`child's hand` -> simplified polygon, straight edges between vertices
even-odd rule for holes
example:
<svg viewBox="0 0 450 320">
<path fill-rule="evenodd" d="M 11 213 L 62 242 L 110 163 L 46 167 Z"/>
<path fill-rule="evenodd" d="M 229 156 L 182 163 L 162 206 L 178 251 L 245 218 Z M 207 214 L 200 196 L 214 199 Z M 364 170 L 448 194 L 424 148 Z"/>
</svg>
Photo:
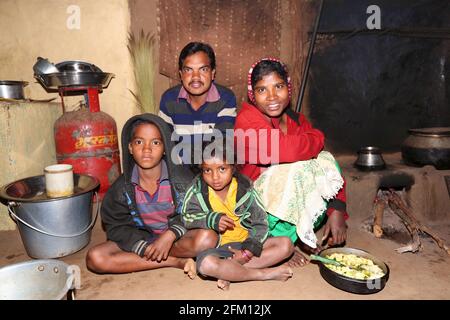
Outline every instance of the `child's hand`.
<svg viewBox="0 0 450 320">
<path fill-rule="evenodd" d="M 253 253 L 248 250 L 242 249 L 243 250 L 238 250 L 231 248 L 233 247 L 228 247 L 228 250 L 234 253 L 232 259 L 236 261 L 242 265 L 250 261 L 253 256 Z M 245 251 L 245 255 L 244 253 Z"/>
<path fill-rule="evenodd" d="M 220 232 L 222 233 L 226 231 L 227 230 L 233 230 L 234 228 L 234 223 L 233 219 L 232 219 L 224 214 L 223 214 L 219 221 L 219 223 L 218 227 Z"/>
<path fill-rule="evenodd" d="M 346 241 L 347 226 L 345 222 L 344 216 L 342 212 L 334 210 L 328 218 L 328 220 L 324 228 L 324 231 L 322 241 L 328 238 L 331 231 L 332 238 L 329 239 L 328 244 L 331 245 L 341 244 Z"/>
<path fill-rule="evenodd" d="M 171 248 L 176 238 L 175 234 L 171 231 L 166 231 L 160 235 L 158 239 L 147 247 L 144 254 L 144 258 L 148 260 L 160 262 L 167 259 Z"/>
</svg>

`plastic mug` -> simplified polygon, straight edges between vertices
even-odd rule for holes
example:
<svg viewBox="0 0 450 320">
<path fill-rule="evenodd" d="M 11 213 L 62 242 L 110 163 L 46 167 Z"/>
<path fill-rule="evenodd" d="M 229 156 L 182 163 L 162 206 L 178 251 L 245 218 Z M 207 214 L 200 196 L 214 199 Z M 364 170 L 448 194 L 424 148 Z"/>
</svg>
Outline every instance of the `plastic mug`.
<svg viewBox="0 0 450 320">
<path fill-rule="evenodd" d="M 54 198 L 68 196 L 72 194 L 74 190 L 73 169 L 72 165 L 68 164 L 58 164 L 54 165 L 51 165 L 44 168 L 46 191 L 47 197 Z"/>
</svg>

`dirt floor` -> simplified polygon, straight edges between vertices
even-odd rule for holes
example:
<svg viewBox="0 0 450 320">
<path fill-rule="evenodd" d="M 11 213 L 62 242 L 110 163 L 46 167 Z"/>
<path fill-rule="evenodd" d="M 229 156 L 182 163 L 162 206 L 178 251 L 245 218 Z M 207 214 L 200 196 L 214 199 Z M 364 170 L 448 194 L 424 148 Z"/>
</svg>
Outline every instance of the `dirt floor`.
<svg viewBox="0 0 450 320">
<path fill-rule="evenodd" d="M 219 299 L 270 299 L 281 300 L 300 299 L 323 299 L 327 300 L 344 299 L 450 299 L 450 256 L 442 250 L 428 237 L 422 236 L 423 250 L 415 254 L 410 253 L 398 254 L 394 250 L 402 245 L 399 240 L 378 239 L 362 228 L 363 221 L 369 217 L 367 213 L 353 213 L 349 222 L 347 247 L 364 249 L 385 262 L 390 267 L 390 277 L 383 291 L 370 295 L 356 295 L 339 290 L 328 284 L 320 275 L 318 265 L 312 264 L 294 269 L 294 276 L 286 282 L 267 281 L 263 282 L 232 283 L 229 292 L 217 289 L 215 281 L 198 278 L 191 280 L 180 270 L 170 268 L 122 275 L 97 275 L 87 270 L 84 259 L 88 248 L 105 240 L 105 236 L 98 219 L 93 231 L 91 241 L 87 247 L 72 255 L 60 259 L 67 263 L 79 265 L 81 272 L 81 288 L 76 291 L 76 299 L 165 299 L 169 300 L 198 299 L 214 300 Z M 30 260 L 24 248 L 18 230 L 0 232 L 0 267 L 19 262 Z M 433 226 L 443 238 L 450 242 L 450 221 Z"/>
</svg>

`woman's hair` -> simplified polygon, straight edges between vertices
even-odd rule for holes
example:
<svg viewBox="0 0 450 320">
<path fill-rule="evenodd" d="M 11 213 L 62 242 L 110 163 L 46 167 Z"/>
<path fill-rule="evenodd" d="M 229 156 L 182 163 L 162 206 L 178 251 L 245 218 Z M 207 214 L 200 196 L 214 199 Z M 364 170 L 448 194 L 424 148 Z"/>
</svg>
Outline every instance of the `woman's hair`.
<svg viewBox="0 0 450 320">
<path fill-rule="evenodd" d="M 179 58 L 178 64 L 179 70 L 181 70 L 183 66 L 184 61 L 187 57 L 200 51 L 205 53 L 209 57 L 210 65 L 210 66 L 213 71 L 216 67 L 216 62 L 215 55 L 214 51 L 210 45 L 205 43 L 199 42 L 190 42 L 184 47 L 180 53 Z"/>
<path fill-rule="evenodd" d="M 288 84 L 289 80 L 288 77 L 288 73 L 285 66 L 278 61 L 268 60 L 262 60 L 254 67 L 251 76 L 251 86 L 253 90 L 255 86 L 258 81 L 260 81 L 263 77 L 275 72 Z"/>
<path fill-rule="evenodd" d="M 291 99 L 292 90 L 291 86 L 291 82 L 286 65 L 279 60 L 271 57 L 267 57 L 260 60 L 254 63 L 251 67 L 248 73 L 247 84 L 247 95 L 251 103 L 255 103 L 254 88 L 257 82 L 263 79 L 263 77 L 268 75 L 274 72 L 280 76 L 284 80 L 288 87 L 289 99 Z"/>
</svg>

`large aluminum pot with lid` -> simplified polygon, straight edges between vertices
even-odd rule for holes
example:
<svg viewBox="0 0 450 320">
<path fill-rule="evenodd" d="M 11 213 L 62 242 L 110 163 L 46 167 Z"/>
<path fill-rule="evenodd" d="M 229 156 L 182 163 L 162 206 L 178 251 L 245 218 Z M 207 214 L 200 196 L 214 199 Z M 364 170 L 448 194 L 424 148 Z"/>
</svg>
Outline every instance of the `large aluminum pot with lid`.
<svg viewBox="0 0 450 320">
<path fill-rule="evenodd" d="M 432 127 L 430 128 L 425 128 L 409 129 L 409 135 L 403 143 L 401 149 L 403 161 L 409 165 L 416 166 L 433 165 L 439 170 L 450 170 L 450 127 Z"/>
</svg>

